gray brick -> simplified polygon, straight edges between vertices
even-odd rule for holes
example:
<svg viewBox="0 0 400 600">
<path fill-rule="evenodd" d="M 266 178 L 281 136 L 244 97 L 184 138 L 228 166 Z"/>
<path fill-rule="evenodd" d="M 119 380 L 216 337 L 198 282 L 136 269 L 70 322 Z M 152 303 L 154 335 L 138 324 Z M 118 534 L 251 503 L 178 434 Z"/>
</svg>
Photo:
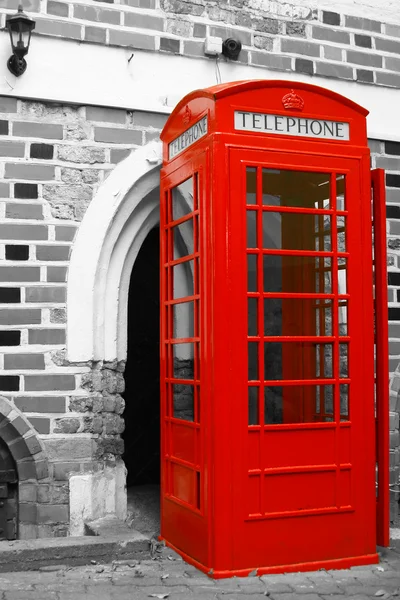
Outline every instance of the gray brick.
<svg viewBox="0 0 400 600">
<path fill-rule="evenodd" d="M 350 67 L 344 65 L 332 63 L 322 63 L 316 62 L 316 74 L 329 77 L 348 79 L 353 79 L 353 69 Z"/>
<path fill-rule="evenodd" d="M 161 130 L 164 126 L 169 116 L 167 115 L 156 113 L 140 111 L 135 111 L 133 114 L 133 120 L 134 124 L 138 126 L 149 127 L 153 127 Z"/>
<path fill-rule="evenodd" d="M 28 419 L 36 431 L 40 434 L 49 434 L 50 432 L 50 421 L 48 418 L 34 417 L 28 417 Z"/>
<path fill-rule="evenodd" d="M 0 198 L 9 198 L 10 194 L 10 185 L 7 183 L 0 183 Z"/>
<path fill-rule="evenodd" d="M 25 293 L 26 303 L 38 303 L 45 302 L 60 303 L 65 302 L 66 296 L 66 291 L 64 287 L 47 287 L 27 287 Z"/>
<path fill-rule="evenodd" d="M 315 63 L 313 61 L 301 58 L 296 58 L 295 61 L 295 71 L 297 72 L 304 73 L 312 75 L 314 74 L 314 65 Z"/>
<path fill-rule="evenodd" d="M 400 59 L 391 57 L 384 57 L 384 61 L 385 67 L 386 69 L 394 71 L 400 71 Z"/>
<path fill-rule="evenodd" d="M 47 165 L 41 165 L 18 163 L 7 163 L 5 166 L 5 179 L 18 179 L 37 180 L 41 181 L 46 180 L 51 180 L 55 178 L 55 167 Z"/>
<path fill-rule="evenodd" d="M 340 14 L 333 12 L 325 11 L 324 10 L 322 14 L 323 18 L 323 23 L 331 25 L 340 25 Z"/>
<path fill-rule="evenodd" d="M 342 49 L 334 46 L 325 46 L 327 45 L 323 46 L 325 59 L 329 60 L 342 61 Z"/>
<path fill-rule="evenodd" d="M 347 61 L 353 63 L 360 64 L 366 66 L 378 67 L 382 67 L 382 58 L 380 55 L 376 55 L 354 51 L 348 50 L 347 53 Z"/>
<path fill-rule="evenodd" d="M 372 39 L 370 36 L 354 34 L 355 45 L 357 46 L 367 48 L 372 48 Z"/>
<path fill-rule="evenodd" d="M 54 344 L 57 345 L 65 343 L 65 329 L 30 329 L 28 333 L 28 344 L 46 345 L 50 345 Z"/>
<path fill-rule="evenodd" d="M 111 153 L 110 161 L 112 164 L 116 164 L 122 160 L 129 156 L 132 150 L 130 149 L 111 149 Z"/>
<path fill-rule="evenodd" d="M 160 51 L 170 52 L 172 53 L 179 54 L 180 52 L 180 40 L 176 39 L 161 37 L 160 42 Z"/>
<path fill-rule="evenodd" d="M 23 412 L 40 413 L 65 413 L 66 397 L 50 396 L 25 396 L 23 397 L 14 397 L 14 403 L 17 408 Z"/>
<path fill-rule="evenodd" d="M 400 171 L 400 158 L 376 157 L 376 167 L 379 168 L 396 171 L 396 170 Z"/>
<path fill-rule="evenodd" d="M 381 32 L 381 23 L 377 21 L 368 19 L 351 16 L 345 16 L 345 23 L 346 27 L 354 28 L 357 29 L 361 29 L 376 32 Z"/>
<path fill-rule="evenodd" d="M 0 281 L 15 282 L 40 281 L 40 267 L 19 267 L 13 266 L 11 267 L 0 267 Z"/>
<path fill-rule="evenodd" d="M 110 30 L 109 35 L 109 45 L 125 46 L 129 46 L 128 47 L 146 50 L 156 50 L 156 40 L 154 35 L 138 34 L 140 33 Z"/>
<path fill-rule="evenodd" d="M 132 7 L 141 8 L 155 9 L 156 7 L 156 3 L 155 5 L 156 0 L 121 0 L 121 4 L 127 5 Z"/>
<path fill-rule="evenodd" d="M 0 239 L 21 240 L 48 240 L 48 229 L 46 225 L 26 224 L 0 224 Z"/>
<path fill-rule="evenodd" d="M 13 113 L 17 112 L 17 99 L 15 98 L 0 96 L 0 112 L 3 113 Z"/>
<path fill-rule="evenodd" d="M 318 57 L 320 56 L 320 45 L 311 43 L 299 40 L 289 39 L 286 38 L 281 40 L 281 50 L 284 52 L 288 52 L 303 55 Z"/>
<path fill-rule="evenodd" d="M 182 54 L 186 56 L 192 56 L 203 57 L 204 55 L 204 42 L 200 42 L 192 40 L 184 40 Z"/>
<path fill-rule="evenodd" d="M 164 19 L 160 17 L 145 14 L 125 12 L 125 26 L 139 28 L 150 29 L 159 31 L 163 31 L 164 25 Z"/>
<path fill-rule="evenodd" d="M 86 109 L 86 119 L 93 121 L 106 122 L 110 123 L 125 124 L 127 115 L 126 111 L 124 110 L 109 108 L 93 106 L 88 106 Z"/>
<path fill-rule="evenodd" d="M 198 38 L 205 38 L 207 34 L 207 29 L 206 25 L 199 23 L 194 23 L 193 30 L 193 37 Z"/>
<path fill-rule="evenodd" d="M 53 124 L 33 122 L 15 122 L 13 125 L 13 135 L 19 137 L 30 137 L 46 139 L 63 139 L 63 126 L 60 124 Z"/>
<path fill-rule="evenodd" d="M 31 375 L 25 376 L 25 391 L 51 391 L 55 390 L 66 391 L 75 389 L 75 378 L 73 375 L 65 374 L 56 374 L 52 375 L 47 374 L 39 376 Z"/>
<path fill-rule="evenodd" d="M 20 309 L 0 309 L 0 325 L 10 325 L 33 324 L 41 324 L 41 309 L 32 309 L 22 308 Z"/>
<path fill-rule="evenodd" d="M 50 282 L 66 282 L 67 267 L 49 267 L 51 266 L 47 267 L 47 281 Z"/>
<path fill-rule="evenodd" d="M 127 130 L 122 128 L 118 128 L 95 127 L 95 132 L 94 137 L 95 141 L 101 142 L 114 143 L 142 145 L 142 132 L 134 130 Z"/>
<path fill-rule="evenodd" d="M 47 5 L 47 13 L 53 15 L 64 17 L 68 17 L 68 4 L 63 3 L 54 1 L 52 0 L 48 0 Z"/>
<path fill-rule="evenodd" d="M 37 519 L 38 523 L 56 523 L 56 524 L 69 522 L 69 510 L 68 505 L 61 505 L 39 504 L 37 507 Z"/>
<path fill-rule="evenodd" d="M 45 369 L 44 354 L 4 354 L 4 367 L 6 370 L 31 369 Z"/>
<path fill-rule="evenodd" d="M 120 14 L 121 14 L 119 10 L 113 10 L 101 9 L 97 7 L 80 5 L 74 5 L 74 18 L 84 20 L 95 21 L 97 22 L 118 25 L 120 24 Z"/>
<path fill-rule="evenodd" d="M 379 50 L 387 52 L 392 53 L 400 54 L 400 41 L 393 41 L 382 38 L 375 37 L 375 41 L 376 49 Z"/>
<path fill-rule="evenodd" d="M 59 461 L 73 461 L 92 459 L 95 444 L 93 439 L 87 438 L 82 438 L 82 436 L 75 436 L 65 439 L 49 439 L 44 441 L 49 460 L 52 462 Z"/>
<path fill-rule="evenodd" d="M 7 203 L 5 216 L 9 218 L 22 219 L 32 219 L 43 220 L 43 210 L 41 204 L 33 204 L 11 203 Z"/>
<path fill-rule="evenodd" d="M 64 261 L 68 260 L 70 251 L 70 246 L 64 246 L 50 245 L 42 246 L 38 245 L 36 249 L 36 256 L 38 260 L 49 261 Z"/>
<path fill-rule="evenodd" d="M 86 26 L 85 29 L 85 36 L 84 36 L 86 41 L 99 43 L 104 44 L 106 43 L 106 29 L 104 28 Z"/>
<path fill-rule="evenodd" d="M 374 81 L 374 72 L 369 70 L 361 69 L 357 69 L 356 72 L 356 77 L 357 81 L 363 82 L 366 83 L 373 83 Z"/>
<path fill-rule="evenodd" d="M 350 36 L 348 32 L 333 29 L 329 28 L 325 28 L 317 26 L 312 26 L 312 37 L 315 39 L 329 41 L 337 43 L 346 44 L 350 44 Z"/>
<path fill-rule="evenodd" d="M 397 74 L 387 73 L 376 72 L 376 83 L 381 84 L 392 87 L 400 88 L 400 75 Z"/>
<path fill-rule="evenodd" d="M 273 69 L 291 71 L 291 58 L 272 54 L 268 53 L 264 53 L 253 51 L 251 53 L 251 64 L 260 66 L 264 66 Z"/>
<path fill-rule="evenodd" d="M 19 505 L 19 521 L 27 523 L 37 523 L 37 505 L 34 503 L 22 503 L 22 501 Z"/>
<path fill-rule="evenodd" d="M 0 156 L 5 157 L 17 157 L 21 158 L 24 157 L 25 148 L 24 144 L 20 142 L 16 142 L 0 141 Z"/>
<path fill-rule="evenodd" d="M 223 39 L 231 38 L 238 39 L 242 44 L 247 46 L 251 46 L 252 42 L 252 34 L 249 32 L 238 30 L 232 29 L 227 27 L 215 26 L 210 27 L 210 36 L 219 37 Z"/>
<path fill-rule="evenodd" d="M 55 231 L 55 237 L 56 241 L 73 241 L 77 230 L 77 226 L 56 226 Z"/>
<path fill-rule="evenodd" d="M 57 481 L 68 481 L 70 476 L 71 472 L 76 472 L 80 470 L 80 464 L 71 462 L 63 462 L 59 463 L 54 463 L 54 479 Z"/>
<path fill-rule="evenodd" d="M 56 21 L 52 20 L 36 19 L 35 33 L 48 35 L 59 36 L 64 38 L 81 39 L 81 25 L 69 23 L 65 21 Z"/>
<path fill-rule="evenodd" d="M 386 33 L 388 36 L 399 37 L 400 37 L 400 26 L 391 24 L 386 24 Z"/>
</svg>

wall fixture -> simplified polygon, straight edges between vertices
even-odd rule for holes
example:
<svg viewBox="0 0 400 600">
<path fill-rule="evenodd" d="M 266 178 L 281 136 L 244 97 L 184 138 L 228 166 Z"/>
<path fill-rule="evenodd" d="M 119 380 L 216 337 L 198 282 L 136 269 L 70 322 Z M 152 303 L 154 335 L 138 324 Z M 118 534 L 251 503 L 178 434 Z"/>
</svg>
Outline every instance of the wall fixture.
<svg viewBox="0 0 400 600">
<path fill-rule="evenodd" d="M 23 11 L 22 5 L 19 5 L 17 13 L 6 17 L 6 29 L 9 31 L 13 54 L 7 61 L 7 66 L 10 72 L 18 77 L 25 72 L 27 65 L 24 56 L 28 53 L 32 31 L 35 27 L 35 21 L 26 15 Z"/>
<path fill-rule="evenodd" d="M 240 41 L 232 38 L 228 38 L 223 42 L 222 47 L 222 54 L 228 58 L 232 60 L 237 60 L 242 49 L 242 45 Z"/>
</svg>

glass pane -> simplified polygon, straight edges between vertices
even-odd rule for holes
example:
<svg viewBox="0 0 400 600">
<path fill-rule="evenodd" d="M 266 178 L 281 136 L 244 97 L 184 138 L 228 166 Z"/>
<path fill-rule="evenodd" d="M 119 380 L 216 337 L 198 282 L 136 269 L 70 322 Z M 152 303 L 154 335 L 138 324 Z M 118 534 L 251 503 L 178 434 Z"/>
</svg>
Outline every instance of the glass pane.
<svg viewBox="0 0 400 600">
<path fill-rule="evenodd" d="M 248 425 L 255 425 L 259 424 L 259 412 L 258 407 L 259 403 L 258 401 L 259 391 L 259 387 L 248 387 Z"/>
<path fill-rule="evenodd" d="M 247 167 L 246 172 L 246 203 L 250 205 L 256 204 L 256 167 Z"/>
<path fill-rule="evenodd" d="M 294 213 L 285 213 L 263 212 L 262 216 L 263 222 L 263 249 L 282 249 L 316 251 L 331 251 L 331 217 L 328 215 L 321 215 Z"/>
<path fill-rule="evenodd" d="M 341 421 L 349 420 L 349 384 L 342 384 L 339 386 L 340 400 L 340 417 Z"/>
<path fill-rule="evenodd" d="M 171 230 L 173 238 L 173 246 L 174 250 L 173 255 L 174 261 L 185 256 L 193 254 L 194 250 L 193 241 L 193 219 L 188 219 L 190 220 L 185 221 L 179 225 L 172 228 Z"/>
<path fill-rule="evenodd" d="M 194 343 L 184 343 L 182 344 L 173 344 L 173 366 L 174 370 L 173 374 L 173 378 L 192 380 L 194 379 Z"/>
<path fill-rule="evenodd" d="M 194 292 L 193 281 L 193 276 L 194 262 L 195 261 L 192 260 L 179 264 L 172 267 L 173 279 L 173 299 L 177 299 L 182 298 L 188 296 L 192 296 Z"/>
<path fill-rule="evenodd" d="M 184 302 L 173 305 L 173 339 L 186 338 L 190 338 L 194 336 L 194 301 L 189 302 Z"/>
<path fill-rule="evenodd" d="M 299 336 L 332 336 L 332 303 L 328 301 L 326 303 L 321 300 L 297 298 L 264 298 L 264 335 L 269 336 L 290 336 L 294 335 Z"/>
<path fill-rule="evenodd" d="M 253 292 L 257 291 L 257 255 L 251 254 L 247 255 L 248 280 L 248 291 Z"/>
<path fill-rule="evenodd" d="M 318 422 L 333 421 L 333 385 L 319 385 L 313 386 L 309 385 L 299 386 L 295 385 L 293 386 L 269 386 L 264 389 L 264 397 L 265 424 L 297 423 Z"/>
<path fill-rule="evenodd" d="M 257 217 L 257 211 L 249 210 L 247 212 L 247 248 L 257 248 L 257 233 L 256 229 Z"/>
<path fill-rule="evenodd" d="M 338 293 L 341 294 L 347 294 L 347 259 L 343 258 L 338 258 Z"/>
<path fill-rule="evenodd" d="M 345 195 L 345 175 L 339 174 L 336 177 L 336 197 L 337 195 L 336 204 L 337 210 L 347 210 Z"/>
<path fill-rule="evenodd" d="M 171 190 L 172 198 L 172 220 L 176 220 L 193 211 L 194 210 L 193 201 L 194 192 L 193 187 L 193 178 L 191 177 L 176 187 Z"/>
<path fill-rule="evenodd" d="M 348 336 L 348 309 L 347 300 L 339 300 L 338 307 L 338 312 L 339 334 L 341 336 Z"/>
<path fill-rule="evenodd" d="M 348 358 L 348 344 L 339 344 L 339 377 L 341 378 L 345 378 L 349 377 Z"/>
<path fill-rule="evenodd" d="M 257 323 L 258 317 L 258 312 L 257 305 L 258 301 L 257 298 L 248 298 L 248 336 L 256 336 L 258 329 Z"/>
<path fill-rule="evenodd" d="M 248 345 L 248 380 L 258 380 L 258 343 L 250 342 Z"/>
<path fill-rule="evenodd" d="M 332 301 L 315 300 L 316 318 L 316 336 L 332 336 Z"/>
<path fill-rule="evenodd" d="M 264 292 L 303 293 L 332 293 L 331 278 L 331 259 L 323 257 L 304 256 L 300 255 L 296 256 L 284 256 L 268 254 L 263 256 L 264 278 Z"/>
<path fill-rule="evenodd" d="M 347 226 L 347 222 L 346 217 L 342 216 L 337 216 L 337 248 L 338 252 L 347 252 L 346 236 Z"/>
<path fill-rule="evenodd" d="M 271 206 L 293 207 L 315 209 L 325 209 L 329 208 L 330 189 L 330 173 L 323 173 L 283 170 L 263 169 L 262 176 L 263 204 Z"/>
<path fill-rule="evenodd" d="M 264 347 L 264 379 L 272 381 L 275 380 L 291 380 L 314 379 L 321 377 L 332 377 L 332 344 L 321 344 L 313 342 L 291 341 L 289 342 L 265 342 Z"/>
<path fill-rule="evenodd" d="M 176 418 L 188 421 L 194 421 L 194 386 L 186 384 L 175 384 L 172 386 L 173 390 L 173 417 Z"/>
</svg>

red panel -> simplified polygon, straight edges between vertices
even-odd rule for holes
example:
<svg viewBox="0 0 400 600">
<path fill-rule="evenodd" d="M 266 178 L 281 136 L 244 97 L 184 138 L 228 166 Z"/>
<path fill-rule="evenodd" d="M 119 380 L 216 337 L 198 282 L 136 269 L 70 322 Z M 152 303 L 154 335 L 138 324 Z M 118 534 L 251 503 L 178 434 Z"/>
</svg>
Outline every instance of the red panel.
<svg viewBox="0 0 400 600">
<path fill-rule="evenodd" d="M 263 464 L 265 468 L 274 467 L 295 466 L 318 465 L 331 465 L 335 463 L 335 440 L 336 432 L 334 428 L 328 429 L 315 429 L 311 431 L 309 429 L 293 430 L 281 429 L 274 431 L 271 429 L 266 431 L 264 435 L 264 445 Z M 318 448 L 318 453 L 314 452 L 316 447 Z"/>
<path fill-rule="evenodd" d="M 330 472 L 293 473 L 289 474 L 269 475 L 265 476 L 265 490 L 264 511 L 268 513 L 280 513 L 288 511 L 300 512 L 315 509 L 334 507 L 336 506 L 336 471 Z"/>
<path fill-rule="evenodd" d="M 196 482 L 195 471 L 186 467 L 171 462 L 171 495 L 193 506 L 196 506 Z"/>
<path fill-rule="evenodd" d="M 196 456 L 195 449 L 196 441 L 195 437 L 196 431 L 193 427 L 188 427 L 184 425 L 176 423 L 171 423 L 171 453 L 172 457 L 185 460 L 194 464 L 196 460 Z"/>
</svg>

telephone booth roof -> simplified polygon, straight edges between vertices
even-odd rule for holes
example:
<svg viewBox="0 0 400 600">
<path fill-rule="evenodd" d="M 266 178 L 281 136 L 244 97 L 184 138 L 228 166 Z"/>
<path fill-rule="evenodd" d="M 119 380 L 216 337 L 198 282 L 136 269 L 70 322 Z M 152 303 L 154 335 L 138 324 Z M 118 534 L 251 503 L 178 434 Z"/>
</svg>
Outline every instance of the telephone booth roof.
<svg viewBox="0 0 400 600">
<path fill-rule="evenodd" d="M 161 134 L 161 139 L 164 143 L 164 162 L 175 158 L 168 153 L 168 148 L 171 143 L 207 115 L 207 136 L 214 133 L 233 133 L 241 135 L 250 131 L 236 126 L 235 121 L 236 115 L 245 111 L 262 116 L 282 117 L 289 123 L 298 122 L 300 118 L 306 121 L 317 120 L 327 123 L 344 122 L 348 131 L 346 138 L 341 140 L 324 138 L 323 141 L 341 142 L 346 144 L 367 146 L 366 129 L 366 117 L 369 111 L 345 97 L 330 90 L 314 85 L 298 82 L 279 80 L 253 80 L 232 82 L 193 91 L 184 97 L 177 105 L 169 117 Z M 263 136 L 268 135 L 268 128 L 261 131 L 252 130 L 250 133 Z M 290 132 L 291 138 L 308 138 L 303 133 Z M 274 138 L 283 136 L 287 137 L 287 132 L 273 131 Z M 319 136 L 308 136 L 314 138 Z"/>
</svg>

